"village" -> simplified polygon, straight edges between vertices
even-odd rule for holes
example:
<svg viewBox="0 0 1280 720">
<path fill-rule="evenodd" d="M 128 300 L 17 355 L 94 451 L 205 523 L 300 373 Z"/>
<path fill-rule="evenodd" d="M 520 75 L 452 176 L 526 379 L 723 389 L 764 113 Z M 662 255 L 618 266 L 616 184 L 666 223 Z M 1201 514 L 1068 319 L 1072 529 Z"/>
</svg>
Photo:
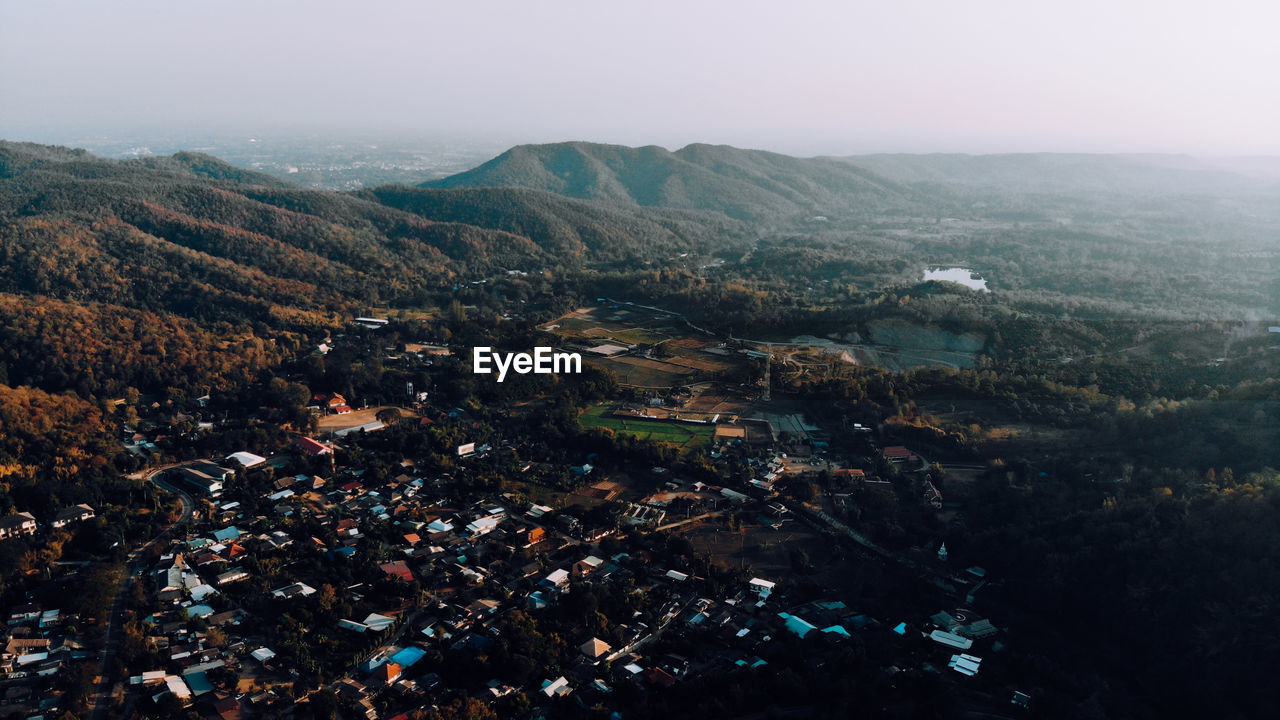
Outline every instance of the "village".
<svg viewBox="0 0 1280 720">
<path fill-rule="evenodd" d="M 905 496 L 927 513 L 945 513 L 934 464 L 906 446 L 881 443 L 879 429 L 855 424 L 832 452 L 832 433 L 807 421 L 803 408 L 770 398 L 767 384 L 706 380 L 694 386 L 673 383 L 587 408 L 581 426 L 677 448 L 673 463 L 646 466 L 607 451 L 564 448 L 535 461 L 534 438 L 466 437 L 482 425 L 466 408 L 435 407 L 426 399 L 390 414 L 329 391 L 310 398 L 321 433 L 296 436 L 270 453 L 247 452 L 166 464 L 141 473 L 175 506 L 170 529 L 133 553 L 115 605 L 105 647 L 96 647 L 66 608 L 34 605 L 10 608 L 0 716 L 47 717 L 59 707 L 61 676 L 77 663 L 98 661 L 94 710 L 150 707 L 169 715 L 191 709 L 208 718 L 290 717 L 303 708 L 333 707 L 340 717 L 393 718 L 463 695 L 493 705 L 501 716 L 544 717 L 652 698 L 683 682 L 726 673 L 762 672 L 797 642 L 811 642 L 819 655 L 843 644 L 876 647 L 878 681 L 923 674 L 946 679 L 979 706 L 1022 711 L 1032 698 L 1015 687 L 1016 668 L 996 622 L 979 613 L 985 569 L 951 567 L 944 543 L 925 557 L 882 547 L 848 518 L 879 506 L 867 498 Z M 75 506 L 44 522 L 24 512 L 0 520 L 0 537 L 38 538 L 48 530 L 93 519 L 93 507 Z M 921 588 L 916 602 L 859 601 L 847 564 L 871 565 L 873 581 Z M 446 359 L 447 347 L 421 343 L 423 363 Z M 414 439 L 430 434 L 454 440 L 442 453 Z M 687 454 L 706 458 L 701 472 L 688 472 Z M 145 432 L 126 439 L 129 447 L 146 448 Z"/>
</svg>

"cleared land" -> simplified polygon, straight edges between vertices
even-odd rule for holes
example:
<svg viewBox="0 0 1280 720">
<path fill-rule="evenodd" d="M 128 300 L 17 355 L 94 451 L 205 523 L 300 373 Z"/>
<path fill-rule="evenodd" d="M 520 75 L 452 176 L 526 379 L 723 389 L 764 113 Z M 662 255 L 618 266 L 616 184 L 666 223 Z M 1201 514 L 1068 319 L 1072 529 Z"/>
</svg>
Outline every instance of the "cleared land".
<svg viewBox="0 0 1280 720">
<path fill-rule="evenodd" d="M 325 415 L 318 420 L 318 429 L 323 432 L 331 432 L 364 425 L 375 421 L 377 412 L 388 409 L 396 409 L 400 411 L 402 420 L 417 417 L 412 411 L 392 406 L 378 406 L 354 411 L 348 414 L 339 415 L 335 414 Z"/>
<path fill-rule="evenodd" d="M 695 372 L 692 368 L 640 357 L 624 356 L 613 358 L 585 358 L 589 364 L 606 369 L 614 373 L 621 384 L 652 388 L 665 388 L 687 384 Z"/>
<path fill-rule="evenodd" d="M 587 428 L 599 427 L 609 429 L 644 439 L 690 447 L 709 443 L 714 433 L 714 428 L 709 425 L 686 425 L 681 423 L 627 418 L 612 417 L 613 404 L 601 404 L 587 410 L 580 417 L 580 424 Z"/>
</svg>

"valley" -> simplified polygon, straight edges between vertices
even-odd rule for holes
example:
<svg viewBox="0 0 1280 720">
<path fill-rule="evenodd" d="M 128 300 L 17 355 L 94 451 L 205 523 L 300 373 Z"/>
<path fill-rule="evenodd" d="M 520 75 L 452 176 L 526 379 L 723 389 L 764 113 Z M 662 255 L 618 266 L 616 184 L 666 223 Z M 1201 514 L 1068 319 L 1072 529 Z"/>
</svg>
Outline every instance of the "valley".
<svg viewBox="0 0 1280 720">
<path fill-rule="evenodd" d="M 194 152 L 111 161 L 80 150 L 8 142 L 0 144 L 0 484 L 9 536 L 0 539 L 0 597 L 10 609 L 16 649 L 46 638 L 52 650 L 3 669 L 17 705 L 46 692 L 72 714 L 174 717 L 234 701 L 246 717 L 392 715 L 434 704 L 505 716 L 597 717 L 605 705 L 636 717 L 748 716 L 766 703 L 804 717 L 858 709 L 1078 717 L 1087 702 L 1142 718 L 1184 707 L 1249 715 L 1262 705 L 1267 649 L 1247 630 L 1278 592 L 1266 555 L 1274 540 L 1280 417 L 1275 186 L 1256 175 L 1222 178 L 1222 168 L 1129 156 L 795 158 L 722 146 L 628 148 L 587 143 L 520 146 L 453 176 L 339 192 L 309 188 Z M 476 374 L 475 348 L 506 359 L 540 346 L 581 356 L 581 372 Z M 1173 668 L 1163 658 L 1212 654 L 1219 661 L 1207 672 Z M 1137 669 L 1129 683 L 1089 660 L 1099 653 Z M 960 644 L 982 665 L 978 675 L 947 666 Z M 1196 631 L 1165 638 L 1160 629 L 1189 621 Z M 143 572 L 119 586 L 118 567 Z"/>
</svg>

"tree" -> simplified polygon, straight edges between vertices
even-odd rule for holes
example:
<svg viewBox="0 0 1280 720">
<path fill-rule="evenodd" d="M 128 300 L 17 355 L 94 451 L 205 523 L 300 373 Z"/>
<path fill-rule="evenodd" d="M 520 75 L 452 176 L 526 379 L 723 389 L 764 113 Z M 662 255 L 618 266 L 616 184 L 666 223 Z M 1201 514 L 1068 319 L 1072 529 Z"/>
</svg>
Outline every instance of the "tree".
<svg viewBox="0 0 1280 720">
<path fill-rule="evenodd" d="M 425 714 L 422 720 L 498 720 L 498 716 L 489 706 L 477 699 L 469 698 L 456 698 L 449 703 Z"/>
</svg>

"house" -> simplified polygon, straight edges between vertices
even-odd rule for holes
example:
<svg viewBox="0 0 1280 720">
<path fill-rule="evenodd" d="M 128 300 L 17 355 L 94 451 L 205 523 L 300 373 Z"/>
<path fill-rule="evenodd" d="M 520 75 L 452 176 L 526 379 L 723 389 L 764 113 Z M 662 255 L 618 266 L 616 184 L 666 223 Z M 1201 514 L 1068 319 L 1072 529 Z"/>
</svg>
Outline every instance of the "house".
<svg viewBox="0 0 1280 720">
<path fill-rule="evenodd" d="M 557 569 L 545 577 L 540 583 L 542 586 L 553 589 L 562 589 L 567 587 L 569 578 L 569 571 L 562 569 Z"/>
<path fill-rule="evenodd" d="M 305 597 L 315 593 L 315 589 L 303 583 L 299 582 L 272 591 L 272 596 L 278 598 L 291 598 L 301 596 Z"/>
<path fill-rule="evenodd" d="M 775 582 L 770 581 L 759 578 L 752 578 L 748 584 L 748 589 L 762 601 L 768 599 L 776 586 Z"/>
<path fill-rule="evenodd" d="M 65 508 L 56 514 L 51 524 L 53 528 L 61 528 L 68 525 L 84 521 L 95 517 L 95 512 L 93 508 L 85 504 L 81 504 Z"/>
<path fill-rule="evenodd" d="M 501 521 L 501 517 L 495 517 L 491 516 L 478 519 L 466 526 L 466 530 L 471 538 L 479 537 L 487 534 L 495 529 Z"/>
<path fill-rule="evenodd" d="M 580 653 L 593 660 L 597 659 L 605 655 L 612 649 L 611 646 L 602 640 L 594 637 L 582 644 L 579 648 Z"/>
<path fill-rule="evenodd" d="M 865 480 L 866 475 L 864 470 L 857 468 L 839 468 L 830 472 L 834 479 L 848 483 L 852 483 Z"/>
<path fill-rule="evenodd" d="M 915 460 L 916 456 L 904 446 L 890 446 L 884 448 L 882 452 L 883 457 L 890 462 L 897 464 Z"/>
<path fill-rule="evenodd" d="M 604 563 L 603 559 L 595 556 L 589 556 L 574 564 L 572 571 L 574 576 L 580 577 L 588 575 L 602 567 Z"/>
<path fill-rule="evenodd" d="M 966 654 L 958 654 L 952 656 L 948 664 L 949 667 L 966 676 L 973 676 L 977 674 L 980 668 L 981 658 Z"/>
<path fill-rule="evenodd" d="M 223 720 L 238 720 L 240 716 L 241 702 L 234 696 L 228 696 L 217 700 L 212 703 L 212 707 L 213 713 Z"/>
<path fill-rule="evenodd" d="M 995 634 L 999 631 L 988 619 L 976 619 L 965 625 L 959 627 L 954 631 L 957 633 L 973 639 L 981 639 Z"/>
<path fill-rule="evenodd" d="M 554 680 L 547 680 L 542 682 L 540 691 L 548 697 L 554 697 L 568 695 L 573 690 L 569 687 L 567 677 L 561 676 Z"/>
<path fill-rule="evenodd" d="M 233 470 L 206 460 L 201 460 L 186 464 L 187 466 L 219 481 L 226 482 L 235 476 Z"/>
<path fill-rule="evenodd" d="M 316 394 L 313 398 L 313 402 L 321 406 L 332 410 L 338 407 L 348 405 L 347 401 L 344 396 L 338 393 L 322 394 Z"/>
<path fill-rule="evenodd" d="M 675 684 L 676 678 L 670 673 L 659 667 L 655 667 L 643 672 L 642 677 L 651 685 L 662 687 L 670 687 Z"/>
<path fill-rule="evenodd" d="M 329 456 L 333 455 L 333 449 L 328 445 L 309 437 L 304 436 L 297 439 L 296 444 L 300 451 L 307 455 L 312 457 Z"/>
<path fill-rule="evenodd" d="M 223 479 L 215 477 L 193 467 L 181 467 L 172 471 L 171 477 L 200 494 L 211 496 L 218 496 L 223 491 Z"/>
<path fill-rule="evenodd" d="M 16 536 L 33 534 L 37 528 L 35 517 L 27 512 L 18 512 L 0 519 L 0 538 L 7 538 Z"/>
<path fill-rule="evenodd" d="M 247 469 L 251 469 L 267 463 L 267 458 L 245 451 L 239 451 L 228 456 L 224 459 L 228 461 L 234 460 Z"/>
<path fill-rule="evenodd" d="M 402 673 L 402 669 L 399 664 L 392 662 L 388 662 L 381 665 L 373 671 L 372 675 L 374 679 L 384 685 L 390 685 L 395 683 Z"/>
<path fill-rule="evenodd" d="M 174 675 L 166 675 L 164 681 L 169 692 L 185 703 L 192 696 L 192 692 L 181 677 Z"/>
<path fill-rule="evenodd" d="M 240 568 L 233 568 L 216 576 L 216 580 L 217 584 L 222 585 L 244 580 L 250 577 L 249 573 Z"/>
<path fill-rule="evenodd" d="M 403 582 L 413 582 L 414 577 L 408 565 L 403 561 L 395 561 L 393 562 L 385 563 L 379 566 L 384 573 Z"/>
<path fill-rule="evenodd" d="M 972 647 L 973 643 L 971 639 L 949 632 L 941 630 L 934 630 L 929 636 L 931 639 L 940 644 L 962 650 L 966 650 Z"/>
<path fill-rule="evenodd" d="M 534 545 L 542 541 L 546 538 L 546 530 L 540 527 L 535 527 L 526 531 L 521 534 L 522 545 L 526 547 Z"/>
<path fill-rule="evenodd" d="M 162 566 L 156 570 L 153 576 L 155 581 L 155 588 L 157 593 L 162 593 L 182 590 L 184 586 L 183 576 L 186 566 L 181 555 L 177 555 L 173 558 L 173 563 L 166 567 Z"/>
</svg>

